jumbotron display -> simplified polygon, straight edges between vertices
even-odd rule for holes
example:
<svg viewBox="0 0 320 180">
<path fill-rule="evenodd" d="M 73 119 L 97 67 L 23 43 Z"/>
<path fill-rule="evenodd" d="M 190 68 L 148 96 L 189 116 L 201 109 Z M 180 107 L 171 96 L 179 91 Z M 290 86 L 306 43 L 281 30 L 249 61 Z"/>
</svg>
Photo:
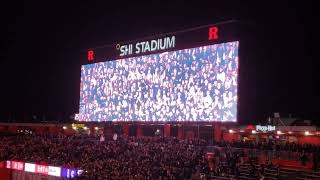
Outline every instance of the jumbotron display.
<svg viewBox="0 0 320 180">
<path fill-rule="evenodd" d="M 80 103 L 79 116 L 79 121 L 213 121 L 234 122 L 237 118 L 237 110 L 238 66 L 239 68 L 238 56 L 239 42 L 236 41 L 194 48 L 116 60 L 92 64 L 82 65 L 81 72 Z"/>
</svg>

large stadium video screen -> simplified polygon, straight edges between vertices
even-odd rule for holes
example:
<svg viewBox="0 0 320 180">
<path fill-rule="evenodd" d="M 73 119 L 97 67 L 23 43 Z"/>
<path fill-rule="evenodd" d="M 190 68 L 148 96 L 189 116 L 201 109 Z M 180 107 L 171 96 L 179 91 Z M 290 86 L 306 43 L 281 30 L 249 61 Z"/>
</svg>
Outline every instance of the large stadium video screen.
<svg viewBox="0 0 320 180">
<path fill-rule="evenodd" d="M 109 61 L 92 64 L 83 65 L 81 68 L 81 77 L 79 119 L 81 121 L 211 121 L 234 122 L 237 118 L 237 107 L 238 71 L 239 63 L 238 59 L 239 41 L 223 43 L 200 47 L 155 54 Z"/>
</svg>

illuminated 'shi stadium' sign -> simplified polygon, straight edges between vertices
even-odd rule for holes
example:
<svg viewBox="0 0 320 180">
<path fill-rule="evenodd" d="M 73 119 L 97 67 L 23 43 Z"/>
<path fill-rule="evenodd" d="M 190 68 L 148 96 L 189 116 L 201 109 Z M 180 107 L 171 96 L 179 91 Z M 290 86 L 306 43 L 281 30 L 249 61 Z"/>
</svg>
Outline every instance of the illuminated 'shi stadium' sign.
<svg viewBox="0 0 320 180">
<path fill-rule="evenodd" d="M 120 52 L 120 56 L 125 56 L 134 54 L 138 54 L 143 53 L 169 49 L 175 47 L 175 36 L 170 36 L 172 37 L 167 37 L 156 39 L 151 40 L 147 41 L 138 42 L 134 44 L 129 44 L 123 45 L 117 44 L 116 47 Z"/>
</svg>

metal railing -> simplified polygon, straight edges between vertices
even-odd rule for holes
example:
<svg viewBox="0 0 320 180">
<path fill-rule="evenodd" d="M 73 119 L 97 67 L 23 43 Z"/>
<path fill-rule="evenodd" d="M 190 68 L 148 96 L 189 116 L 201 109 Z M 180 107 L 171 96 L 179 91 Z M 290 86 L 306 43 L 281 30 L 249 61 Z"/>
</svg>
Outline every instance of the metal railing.
<svg viewBox="0 0 320 180">
<path fill-rule="evenodd" d="M 285 160 L 300 161 L 301 159 L 301 153 L 299 152 L 288 151 L 278 150 L 264 150 L 256 149 L 244 148 L 226 147 L 212 146 L 208 146 L 207 149 L 208 152 L 213 152 L 211 153 L 218 151 L 220 154 L 220 156 L 226 156 L 226 152 L 237 152 L 241 153 L 246 157 L 252 158 L 257 157 L 264 159 L 274 159 Z M 306 153 L 307 161 L 305 162 L 312 161 L 312 154 L 310 153 Z"/>
</svg>

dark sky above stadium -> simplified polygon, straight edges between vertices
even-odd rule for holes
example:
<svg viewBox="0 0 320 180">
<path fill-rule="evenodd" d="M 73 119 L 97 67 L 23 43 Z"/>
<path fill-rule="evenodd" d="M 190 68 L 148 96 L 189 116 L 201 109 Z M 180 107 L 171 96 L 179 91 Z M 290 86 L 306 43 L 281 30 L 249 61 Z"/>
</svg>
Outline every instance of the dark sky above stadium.
<svg viewBox="0 0 320 180">
<path fill-rule="evenodd" d="M 313 30 L 316 21 L 314 4 L 307 4 L 303 2 L 270 1 L 266 4 L 262 4 L 258 1 L 247 2 L 239 1 L 234 2 L 226 1 L 197 1 L 193 2 L 175 1 L 128 1 L 118 1 L 112 4 L 108 1 L 36 1 L 18 1 L 1 7 L 1 22 L 4 23 L 1 41 L 1 67 L 0 76 L 2 80 L 0 94 L 1 100 L 0 121 L 6 121 L 11 111 L 11 118 L 22 119 L 28 119 L 32 113 L 41 114 L 46 113 L 47 119 L 60 119 L 78 112 L 80 77 L 80 67 L 87 49 L 92 47 L 140 38 L 165 32 L 169 32 L 206 24 L 210 24 L 232 19 L 236 19 L 245 24 L 246 30 L 241 32 L 242 38 L 240 43 L 241 63 L 239 94 L 240 99 L 239 122 L 253 122 L 265 119 L 274 112 L 280 112 L 280 115 L 286 116 L 290 113 L 301 118 L 319 120 L 320 114 L 318 103 L 320 102 L 315 54 L 314 48 L 317 43 L 313 39 L 315 35 Z"/>
</svg>

